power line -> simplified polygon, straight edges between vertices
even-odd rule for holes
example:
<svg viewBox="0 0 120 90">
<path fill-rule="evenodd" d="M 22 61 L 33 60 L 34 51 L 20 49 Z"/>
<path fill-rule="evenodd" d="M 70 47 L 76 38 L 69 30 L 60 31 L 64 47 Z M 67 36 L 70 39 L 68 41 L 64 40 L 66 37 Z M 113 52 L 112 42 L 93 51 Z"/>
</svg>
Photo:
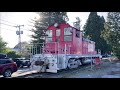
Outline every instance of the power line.
<svg viewBox="0 0 120 90">
<path fill-rule="evenodd" d="M 9 26 L 13 27 L 15 26 L 3 23 L 0 22 L 0 24 L 6 25 Z"/>
<path fill-rule="evenodd" d="M 8 30 L 15 31 L 15 30 L 3 28 L 0 29 L 3 29 Z"/>
<path fill-rule="evenodd" d="M 8 20 L 8 17 L 11 21 L 16 22 L 12 19 L 10 18 L 15 17 L 13 15 L 9 15 L 9 17 L 7 14 L 7 16 L 3 14 L 3 16 L 6 16 L 3 18 Z M 2 16 L 2 15 L 1 14 L 1 16 Z"/>
<path fill-rule="evenodd" d="M 1 24 L 13 27 L 17 27 L 15 26 L 3 23 L 0 23 Z M 23 29 L 21 30 L 25 30 L 30 31 L 28 29 Z M 19 26 L 19 25 L 18 24 L 18 26 Z"/>
<path fill-rule="evenodd" d="M 15 30 L 3 28 L 0 29 L 2 30 L 3 29 L 13 31 L 15 32 Z M 2 36 L 2 33 L 1 34 Z"/>
<path fill-rule="evenodd" d="M 14 23 L 1 19 L 0 20 L 6 22 L 17 25 L 18 24 Z"/>
</svg>

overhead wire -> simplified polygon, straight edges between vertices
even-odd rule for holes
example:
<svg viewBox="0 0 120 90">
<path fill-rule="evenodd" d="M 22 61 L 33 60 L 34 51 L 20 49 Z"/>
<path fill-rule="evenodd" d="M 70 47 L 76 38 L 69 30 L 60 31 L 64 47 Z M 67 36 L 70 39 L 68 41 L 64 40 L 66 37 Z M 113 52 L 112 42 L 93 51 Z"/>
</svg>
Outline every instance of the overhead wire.
<svg viewBox="0 0 120 90">
<path fill-rule="evenodd" d="M 2 21 L 13 24 L 18 25 L 15 23 L 11 22 L 1 19 L 0 20 Z"/>
<path fill-rule="evenodd" d="M 0 28 L 2 29 L 14 31 L 16 30 L 4 28 Z"/>
<path fill-rule="evenodd" d="M 4 20 L 0 18 L 0 21 L 3 21 L 7 23 L 0 22 L 0 26 L 2 24 L 7 26 L 14 27 L 16 27 L 14 26 L 18 24 L 16 23 L 10 22 L 6 20 Z M 21 29 L 24 30 L 30 31 L 30 29 Z M 35 26 L 32 25 L 27 25 L 33 27 Z M 13 24 L 15 25 L 10 25 Z M 9 30 L 8 28 L 7 30 Z M 7 24 L 8 23 L 10 24 Z"/>
<path fill-rule="evenodd" d="M 8 26 L 15 27 L 15 26 L 3 23 L 0 22 L 0 24 L 2 24 Z"/>
</svg>

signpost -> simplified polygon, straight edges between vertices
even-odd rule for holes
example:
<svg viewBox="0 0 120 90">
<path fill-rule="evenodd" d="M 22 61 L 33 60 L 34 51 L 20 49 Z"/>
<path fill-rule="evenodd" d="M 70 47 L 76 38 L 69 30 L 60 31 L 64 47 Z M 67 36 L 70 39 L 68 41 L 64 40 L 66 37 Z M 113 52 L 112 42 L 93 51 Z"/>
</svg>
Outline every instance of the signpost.
<svg viewBox="0 0 120 90">
<path fill-rule="evenodd" d="M 93 44 L 91 43 L 89 44 L 88 45 L 88 52 L 90 52 L 91 58 L 91 71 L 92 69 L 92 64 L 93 60 L 92 57 L 92 53 L 94 50 Z"/>
</svg>

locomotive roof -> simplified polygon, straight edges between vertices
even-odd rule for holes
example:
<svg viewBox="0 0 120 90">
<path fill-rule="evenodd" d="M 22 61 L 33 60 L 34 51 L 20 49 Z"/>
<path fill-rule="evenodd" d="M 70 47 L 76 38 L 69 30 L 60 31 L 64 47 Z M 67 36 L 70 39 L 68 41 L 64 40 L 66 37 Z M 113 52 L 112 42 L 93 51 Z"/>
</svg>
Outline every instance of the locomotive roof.
<svg viewBox="0 0 120 90">
<path fill-rule="evenodd" d="M 65 24 L 69 26 L 70 27 L 74 28 L 74 29 L 78 30 L 78 29 L 74 27 L 67 23 L 59 23 L 59 25 Z M 49 28 L 54 26 L 54 24 L 50 25 L 46 30 L 50 29 Z M 83 32 L 80 30 L 79 30 L 79 31 Z"/>
<path fill-rule="evenodd" d="M 86 38 L 83 38 L 83 41 L 85 41 L 93 43 L 95 42 L 91 40 Z"/>
</svg>

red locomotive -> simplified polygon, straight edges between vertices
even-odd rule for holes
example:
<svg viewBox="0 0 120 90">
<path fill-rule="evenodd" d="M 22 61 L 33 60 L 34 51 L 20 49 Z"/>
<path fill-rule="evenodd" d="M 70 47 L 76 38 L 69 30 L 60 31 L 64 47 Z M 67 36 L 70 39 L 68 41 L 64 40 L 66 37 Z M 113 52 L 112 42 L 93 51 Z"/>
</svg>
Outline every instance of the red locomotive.
<svg viewBox="0 0 120 90">
<path fill-rule="evenodd" d="M 51 72 L 57 72 L 57 70 L 69 68 L 76 68 L 81 65 L 91 60 L 101 56 L 95 51 L 95 42 L 92 41 L 84 38 L 83 37 L 82 31 L 79 30 L 73 27 L 68 24 L 64 23 L 59 24 L 55 23 L 54 25 L 49 26 L 47 30 L 46 31 L 47 36 L 46 36 L 42 54 L 37 54 L 33 55 L 32 61 L 41 60 L 47 63 L 45 67 L 44 65 L 44 70 L 42 71 Z M 39 59 L 37 58 L 36 60 L 36 57 L 39 57 Z"/>
<path fill-rule="evenodd" d="M 46 54 L 50 53 L 55 54 L 65 54 L 65 43 L 66 45 L 66 54 L 81 54 L 79 55 L 88 54 L 96 54 L 95 47 L 95 42 L 91 41 L 87 39 L 83 38 L 82 33 L 81 31 L 73 27 L 68 24 L 63 23 L 58 25 L 56 23 L 56 27 L 55 25 L 49 26 L 46 32 L 46 33 L 48 36 L 47 35 L 45 42 L 46 40 L 45 44 L 46 42 L 45 46 L 46 45 L 44 49 L 44 53 Z M 91 52 L 88 51 L 88 46 L 90 43 L 93 47 L 90 48 L 94 50 Z M 59 42 L 56 44 L 60 44 L 59 45 L 59 49 L 58 50 L 58 45 L 57 46 L 55 51 L 55 43 L 52 42 Z"/>
</svg>

